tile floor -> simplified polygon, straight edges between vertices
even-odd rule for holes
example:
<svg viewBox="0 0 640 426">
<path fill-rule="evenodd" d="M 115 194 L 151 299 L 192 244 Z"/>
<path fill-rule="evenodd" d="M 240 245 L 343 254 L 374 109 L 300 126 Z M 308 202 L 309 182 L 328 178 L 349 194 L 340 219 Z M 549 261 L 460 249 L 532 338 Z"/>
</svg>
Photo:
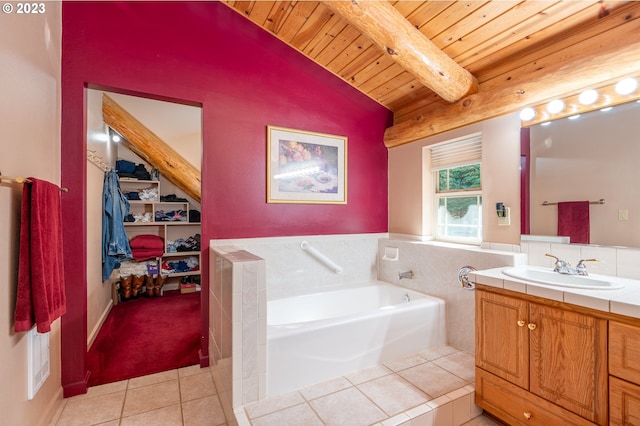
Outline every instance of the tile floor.
<svg viewBox="0 0 640 426">
<path fill-rule="evenodd" d="M 472 426 L 495 425 L 490 419 L 480 416 L 480 410 L 473 404 L 474 392 L 474 356 L 448 346 L 440 347 L 341 377 L 287 394 L 251 404 L 236 410 L 239 426 L 323 426 L 375 425 L 440 426 L 463 425 Z M 120 426 L 137 425 L 170 426 L 227 425 L 210 369 L 193 366 L 90 388 L 87 394 L 65 399 L 49 426 L 88 425 Z"/>
<path fill-rule="evenodd" d="M 62 405 L 50 423 L 50 426 L 85 426 L 92 425 L 115 426 L 197 426 L 206 425 L 217 426 L 226 425 L 224 414 L 214 384 L 210 368 L 201 368 L 197 365 L 89 388 L 88 393 L 63 400 Z"/>
</svg>

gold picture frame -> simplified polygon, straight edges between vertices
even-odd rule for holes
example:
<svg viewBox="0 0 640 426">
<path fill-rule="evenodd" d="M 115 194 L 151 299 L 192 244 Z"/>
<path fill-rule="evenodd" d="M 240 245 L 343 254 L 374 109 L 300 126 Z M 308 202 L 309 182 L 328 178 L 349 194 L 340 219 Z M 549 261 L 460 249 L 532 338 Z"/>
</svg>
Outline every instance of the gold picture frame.
<svg viewBox="0 0 640 426">
<path fill-rule="evenodd" d="M 299 130 L 267 125 L 267 203 L 328 204 L 347 204 L 347 137 Z"/>
</svg>

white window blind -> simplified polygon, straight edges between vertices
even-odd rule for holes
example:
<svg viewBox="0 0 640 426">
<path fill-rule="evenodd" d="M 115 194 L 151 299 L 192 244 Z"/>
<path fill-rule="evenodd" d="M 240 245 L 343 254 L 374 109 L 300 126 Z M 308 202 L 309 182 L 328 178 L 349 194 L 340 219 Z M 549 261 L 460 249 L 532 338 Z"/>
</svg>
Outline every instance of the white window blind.
<svg viewBox="0 0 640 426">
<path fill-rule="evenodd" d="M 431 170 L 435 171 L 456 166 L 462 166 L 480 162 L 482 158 L 482 138 L 481 133 L 478 133 L 431 147 L 431 160 L 430 162 Z"/>
</svg>

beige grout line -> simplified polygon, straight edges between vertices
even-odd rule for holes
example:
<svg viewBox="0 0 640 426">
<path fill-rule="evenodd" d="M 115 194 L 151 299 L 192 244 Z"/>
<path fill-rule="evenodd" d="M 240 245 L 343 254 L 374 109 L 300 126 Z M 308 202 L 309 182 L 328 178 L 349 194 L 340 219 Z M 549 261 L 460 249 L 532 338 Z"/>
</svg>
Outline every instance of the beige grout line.
<svg viewBox="0 0 640 426">
<path fill-rule="evenodd" d="M 124 397 L 122 401 L 119 418 L 117 419 L 119 424 L 121 423 L 124 416 L 124 410 L 129 390 L 130 383 L 130 379 L 127 379 L 125 388 L 124 393 Z"/>
<path fill-rule="evenodd" d="M 181 377 L 179 368 L 176 372 L 177 376 L 178 393 L 179 399 L 179 403 L 178 403 L 180 411 L 180 415 L 182 423 L 183 426 L 185 422 L 184 416 L 183 403 L 184 403 L 182 395 L 182 388 L 181 381 L 183 377 Z"/>
</svg>

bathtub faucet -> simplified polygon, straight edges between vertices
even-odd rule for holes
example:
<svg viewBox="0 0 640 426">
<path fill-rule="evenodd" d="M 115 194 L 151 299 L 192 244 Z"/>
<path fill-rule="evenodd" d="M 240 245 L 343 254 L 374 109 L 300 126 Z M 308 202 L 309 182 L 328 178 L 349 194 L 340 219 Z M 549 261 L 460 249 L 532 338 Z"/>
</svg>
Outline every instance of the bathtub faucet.
<svg viewBox="0 0 640 426">
<path fill-rule="evenodd" d="M 414 276 L 414 272 L 411 270 L 404 272 L 400 272 L 398 275 L 398 279 L 400 280 L 404 278 L 407 279 L 412 279 Z"/>
</svg>

